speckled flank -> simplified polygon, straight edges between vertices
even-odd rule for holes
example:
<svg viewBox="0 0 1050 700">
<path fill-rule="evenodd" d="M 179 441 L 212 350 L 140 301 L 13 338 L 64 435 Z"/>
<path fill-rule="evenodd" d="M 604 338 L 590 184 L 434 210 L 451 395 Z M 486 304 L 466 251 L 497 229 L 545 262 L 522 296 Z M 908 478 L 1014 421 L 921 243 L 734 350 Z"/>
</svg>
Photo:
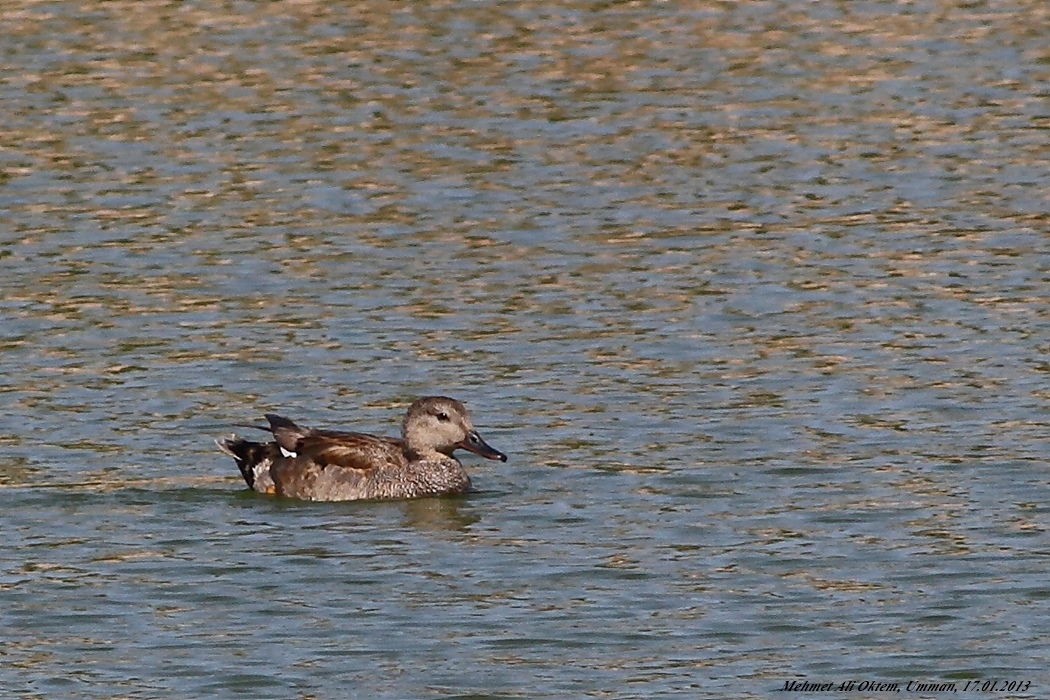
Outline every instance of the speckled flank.
<svg viewBox="0 0 1050 700">
<path fill-rule="evenodd" d="M 264 443 L 253 442 L 234 436 L 216 441 L 221 450 L 233 457 L 247 485 L 255 491 L 294 498 L 323 501 L 412 498 L 463 493 L 470 490 L 472 482 L 453 452 L 461 447 L 487 458 L 506 461 L 507 456 L 487 444 L 472 426 L 467 410 L 462 403 L 452 398 L 438 396 L 419 399 L 411 405 L 401 425 L 401 438 L 387 438 L 360 433 L 319 430 L 299 426 L 292 421 L 275 414 L 266 415 L 275 440 Z"/>
</svg>

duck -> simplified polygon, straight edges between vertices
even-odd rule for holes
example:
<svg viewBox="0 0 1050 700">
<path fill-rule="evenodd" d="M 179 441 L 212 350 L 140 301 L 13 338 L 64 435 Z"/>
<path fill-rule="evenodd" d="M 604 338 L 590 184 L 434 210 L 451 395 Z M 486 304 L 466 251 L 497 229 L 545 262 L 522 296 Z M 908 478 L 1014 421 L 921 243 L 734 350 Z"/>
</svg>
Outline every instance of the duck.
<svg viewBox="0 0 1050 700">
<path fill-rule="evenodd" d="M 506 462 L 507 455 L 492 447 L 478 434 L 463 403 L 447 396 L 427 396 L 412 402 L 402 421 L 400 438 L 375 436 L 367 433 L 321 430 L 301 426 L 277 414 L 265 414 L 269 427 L 246 426 L 270 432 L 274 440 L 265 442 L 250 441 L 234 435 L 216 440 L 219 450 L 233 458 L 249 489 L 259 493 L 312 501 L 331 501 L 405 499 L 462 494 L 472 490 L 472 483 L 462 464 L 452 453 L 461 448 L 486 458 Z"/>
</svg>

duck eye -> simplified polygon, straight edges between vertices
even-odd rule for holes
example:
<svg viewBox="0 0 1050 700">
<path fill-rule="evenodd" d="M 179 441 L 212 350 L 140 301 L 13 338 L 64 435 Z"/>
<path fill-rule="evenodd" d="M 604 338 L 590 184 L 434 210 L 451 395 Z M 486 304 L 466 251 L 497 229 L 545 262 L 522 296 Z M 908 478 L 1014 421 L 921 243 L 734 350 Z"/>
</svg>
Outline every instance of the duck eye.
<svg viewBox="0 0 1050 700">
<path fill-rule="evenodd" d="M 447 413 L 442 411 L 442 412 L 437 413 L 437 417 L 439 421 L 445 422 L 449 422 L 449 417 Z"/>
</svg>

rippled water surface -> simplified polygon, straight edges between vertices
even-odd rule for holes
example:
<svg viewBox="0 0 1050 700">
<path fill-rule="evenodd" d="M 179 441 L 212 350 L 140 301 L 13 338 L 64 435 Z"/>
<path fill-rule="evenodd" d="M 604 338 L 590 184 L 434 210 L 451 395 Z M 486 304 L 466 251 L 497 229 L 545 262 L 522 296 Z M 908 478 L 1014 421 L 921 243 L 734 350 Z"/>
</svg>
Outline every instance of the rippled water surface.
<svg viewBox="0 0 1050 700">
<path fill-rule="evenodd" d="M 1050 407 L 1050 61 L 1046 2 L 655 3 L 342 3 L 23 2 L 3 6 L 0 154 L 0 398 L 0 690 L 17 698 L 375 698 L 766 697 L 792 680 L 899 682 L 904 697 L 946 697 L 903 689 L 909 681 L 965 684 L 968 680 L 1018 682 L 994 697 L 1047 697 Z M 392 432 L 413 396 L 448 393 L 466 401 L 483 436 L 512 457 L 506 465 L 464 456 L 479 492 L 460 499 L 322 505 L 253 496 L 212 440 L 275 409 L 309 425 Z"/>
</svg>

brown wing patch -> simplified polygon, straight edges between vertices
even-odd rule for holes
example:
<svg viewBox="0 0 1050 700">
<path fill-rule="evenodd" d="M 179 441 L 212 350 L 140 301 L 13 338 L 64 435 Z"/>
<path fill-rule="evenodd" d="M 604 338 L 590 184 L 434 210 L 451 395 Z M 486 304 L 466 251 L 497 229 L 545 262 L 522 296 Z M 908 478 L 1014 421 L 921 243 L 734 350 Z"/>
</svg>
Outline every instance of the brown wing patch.
<svg viewBox="0 0 1050 700">
<path fill-rule="evenodd" d="M 303 437 L 298 443 L 298 456 L 312 461 L 323 468 L 334 466 L 355 470 L 366 471 L 385 464 L 396 464 L 404 459 L 403 452 L 397 440 L 356 433 L 326 433 Z"/>
</svg>

